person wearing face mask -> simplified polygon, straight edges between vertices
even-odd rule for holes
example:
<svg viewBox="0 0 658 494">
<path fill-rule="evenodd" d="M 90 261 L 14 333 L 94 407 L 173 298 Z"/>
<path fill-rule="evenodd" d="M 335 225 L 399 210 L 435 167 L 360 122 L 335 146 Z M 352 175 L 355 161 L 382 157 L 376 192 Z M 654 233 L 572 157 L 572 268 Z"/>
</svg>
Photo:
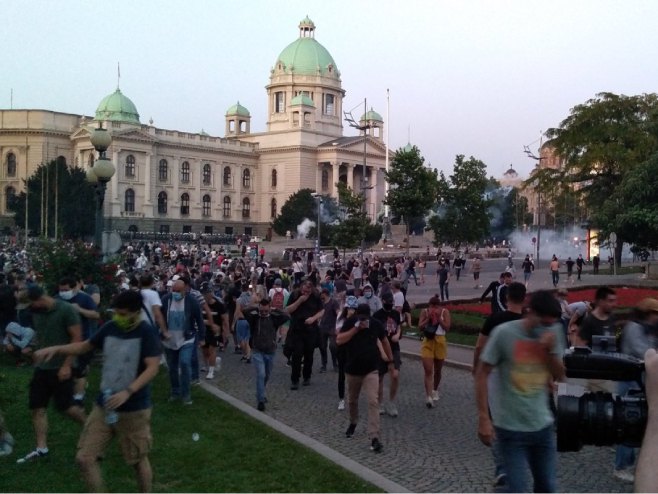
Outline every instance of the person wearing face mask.
<svg viewBox="0 0 658 494">
<path fill-rule="evenodd" d="M 196 350 L 195 341 L 198 333 L 198 341 L 205 341 L 205 325 L 200 305 L 194 297 L 186 291 L 186 285 L 183 280 L 179 279 L 172 284 L 171 293 L 166 295 L 162 300 L 163 314 L 166 326 L 168 328 L 169 338 L 162 342 L 165 350 L 171 387 L 170 401 L 181 399 L 185 405 L 192 405 L 191 392 L 192 355 Z"/>
<path fill-rule="evenodd" d="M 82 339 L 87 340 L 94 334 L 97 329 L 100 316 L 97 305 L 93 300 L 91 296 L 80 290 L 77 281 L 74 277 L 65 277 L 59 280 L 57 298 L 70 303 L 79 314 L 82 328 Z M 88 354 L 78 356 L 76 364 L 73 370 L 73 375 L 75 380 L 74 393 L 74 401 L 80 406 L 84 406 L 84 399 L 90 363 L 93 357 L 93 352 Z"/>
<path fill-rule="evenodd" d="M 257 306 L 251 306 L 244 309 L 243 313 L 251 328 L 253 341 L 252 358 L 256 374 L 256 389 L 257 407 L 258 411 L 264 411 L 267 400 L 265 389 L 271 375 L 275 353 L 278 328 L 290 319 L 289 315 L 282 310 L 271 308 L 269 298 L 262 298 Z"/>
<path fill-rule="evenodd" d="M 451 322 L 450 312 L 445 308 L 440 306 L 440 300 L 438 294 L 429 299 L 429 306 L 421 312 L 419 319 L 419 326 L 423 331 L 424 336 L 421 348 L 421 358 L 424 374 L 424 383 L 426 399 L 426 408 L 433 408 L 439 400 L 439 393 L 438 389 L 442 378 L 442 368 L 447 355 L 446 333 L 450 330 Z"/>
<path fill-rule="evenodd" d="M 378 398 L 380 409 L 380 414 L 388 413 L 391 417 L 398 417 L 398 411 L 396 401 L 396 397 L 399 385 L 399 372 L 401 364 L 400 346 L 399 341 L 401 334 L 400 329 L 401 317 L 400 313 L 394 306 L 394 297 L 392 293 L 388 293 L 382 297 L 383 308 L 373 314 L 373 318 L 380 321 L 386 330 L 388 340 L 391 348 L 393 359 L 393 365 L 392 369 L 386 362 L 381 361 L 379 368 L 379 383 Z M 384 402 L 384 378 L 390 370 L 389 401 L 387 407 Z"/>
<path fill-rule="evenodd" d="M 363 288 L 361 297 L 359 297 L 358 302 L 360 304 L 367 304 L 370 308 L 372 314 L 378 311 L 382 308 L 382 304 L 381 300 L 374 292 L 373 286 L 367 282 Z"/>
<path fill-rule="evenodd" d="M 543 290 L 534 293 L 530 299 L 529 310 L 522 319 L 501 324 L 491 334 L 481 355 L 475 377 L 476 397 L 478 416 L 478 437 L 483 444 L 491 446 L 495 438 L 498 443 L 504 470 L 507 476 L 508 492 L 529 492 L 534 488 L 535 492 L 556 492 L 556 466 L 557 460 L 556 441 L 553 424 L 554 418 L 546 395 L 547 383 L 564 380 L 565 372 L 562 356 L 564 351 L 564 337 L 560 322 L 561 310 L 558 302 L 550 291 Z M 499 370 L 496 376 L 497 386 L 497 406 L 489 408 L 487 380 L 494 368 Z M 534 483 L 528 482 L 527 468 L 529 467 Z"/>
<path fill-rule="evenodd" d="M 84 409 L 73 401 L 73 391 L 74 383 L 72 373 L 74 357 L 69 355 L 65 357 L 61 356 L 45 361 L 38 361 L 35 366 L 34 374 L 30 383 L 29 402 L 36 439 L 36 448 L 18 460 L 18 463 L 37 461 L 49 455 L 47 440 L 48 422 L 47 409 L 50 399 L 54 400 L 56 408 L 78 423 L 83 424 L 86 418 Z M 33 316 L 33 328 L 36 332 L 38 345 L 44 347 L 74 343 L 81 341 L 81 330 L 80 317 L 71 304 L 47 295 L 42 287 L 32 284 L 27 287 L 27 296 Z"/>
<path fill-rule="evenodd" d="M 160 347 L 157 335 L 149 324 L 141 319 L 142 298 L 138 292 L 126 291 L 117 295 L 112 302 L 114 313 L 112 320 L 103 325 L 89 340 L 44 348 L 36 352 L 34 356 L 38 366 L 50 362 L 62 356 L 86 355 L 96 349 L 103 351 L 103 364 L 99 393 L 79 440 L 76 462 L 81 470 L 89 492 L 106 492 L 98 462 L 113 436 L 117 437 L 126 463 L 134 467 L 140 492 L 149 492 L 152 484 L 152 472 L 148 455 L 152 441 L 150 423 L 152 405 L 150 383 L 156 377 L 159 367 Z M 107 413 L 116 411 L 116 421 L 112 424 L 107 423 Z"/>
</svg>

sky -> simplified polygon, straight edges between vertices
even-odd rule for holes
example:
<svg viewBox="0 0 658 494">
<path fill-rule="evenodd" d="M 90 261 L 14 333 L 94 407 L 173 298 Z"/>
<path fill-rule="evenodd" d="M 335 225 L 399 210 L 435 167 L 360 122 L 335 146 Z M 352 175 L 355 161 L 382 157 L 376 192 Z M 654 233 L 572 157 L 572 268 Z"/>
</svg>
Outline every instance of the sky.
<svg viewBox="0 0 658 494">
<path fill-rule="evenodd" d="M 364 100 L 387 120 L 390 148 L 396 150 L 410 142 L 419 148 L 427 163 L 449 175 L 457 155 L 473 156 L 486 164 L 489 175 L 499 178 L 511 165 L 524 177 L 536 164 L 522 152 L 526 144 L 536 153 L 542 132 L 560 125 L 572 108 L 603 92 L 631 95 L 654 92 L 658 89 L 658 2 L 650 0 L 543 1 L 525 0 L 331 0 L 254 0 L 238 2 L 224 0 L 116 0 L 103 2 L 86 0 L 0 0 L 3 22 L 0 37 L 0 108 L 37 108 L 92 116 L 100 100 L 117 88 L 117 66 L 120 62 L 120 89 L 136 104 L 142 124 L 152 118 L 155 127 L 224 136 L 226 110 L 238 100 L 251 111 L 251 132 L 266 131 L 268 76 L 281 51 L 299 36 L 298 22 L 308 15 L 316 25 L 315 38 L 334 56 L 346 93 L 343 108 L 361 116 Z M 356 133 L 344 122 L 345 136 Z"/>
</svg>

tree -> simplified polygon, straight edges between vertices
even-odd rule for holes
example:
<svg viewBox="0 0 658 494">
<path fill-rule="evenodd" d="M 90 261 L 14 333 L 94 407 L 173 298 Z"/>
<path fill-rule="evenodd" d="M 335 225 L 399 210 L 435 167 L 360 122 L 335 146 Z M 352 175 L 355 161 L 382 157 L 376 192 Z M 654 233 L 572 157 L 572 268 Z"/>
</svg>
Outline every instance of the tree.
<svg viewBox="0 0 658 494">
<path fill-rule="evenodd" d="M 491 219 L 491 235 L 497 238 L 507 238 L 514 230 L 521 230 L 527 225 L 531 224 L 533 219 L 531 214 L 528 211 L 528 202 L 527 198 L 521 195 L 519 189 L 515 187 L 500 187 L 487 192 L 490 200 L 490 204 L 487 211 Z"/>
<path fill-rule="evenodd" d="M 369 223 L 368 217 L 364 209 L 364 195 L 354 193 L 354 191 L 343 182 L 338 182 L 339 209 L 341 209 L 343 216 L 338 225 L 334 226 L 332 240 L 333 244 L 342 249 L 354 248 L 360 245 L 362 241 L 366 239 Z"/>
<path fill-rule="evenodd" d="M 390 206 L 393 214 L 402 217 L 406 224 L 406 240 L 407 250 L 409 246 L 409 235 L 411 225 L 421 220 L 437 202 L 439 190 L 436 171 L 424 166 L 424 160 L 417 146 L 409 148 L 401 148 L 395 154 L 390 164 L 389 171 L 385 175 L 390 187 L 385 203 Z"/>
<path fill-rule="evenodd" d="M 95 218 L 95 194 L 94 187 L 87 182 L 85 172 L 79 167 L 69 167 L 64 160 L 54 160 L 46 165 L 42 163 L 27 180 L 27 187 L 29 198 L 27 205 L 29 209 L 28 213 L 29 227 L 33 232 L 38 232 L 50 237 L 55 237 L 55 224 L 59 228 L 58 234 L 70 238 L 83 238 L 93 234 Z M 25 227 L 26 195 L 24 190 L 14 200 L 10 205 L 10 210 L 15 213 L 15 221 L 16 227 Z M 41 231 L 42 215 L 44 220 L 43 224 L 48 226 L 48 231 Z"/>
<path fill-rule="evenodd" d="M 634 96 L 617 95 L 612 93 L 600 93 L 594 98 L 573 108 L 570 115 L 556 128 L 549 129 L 546 134 L 551 140 L 550 144 L 564 160 L 564 167 L 555 177 L 554 185 L 563 182 L 573 183 L 591 213 L 591 225 L 600 229 L 601 238 L 607 238 L 610 232 L 623 229 L 616 213 L 632 208 L 634 202 L 627 203 L 617 202 L 627 196 L 615 194 L 624 177 L 658 150 L 658 95 L 652 93 Z M 618 244 L 615 254 L 615 261 L 620 264 L 622 242 L 633 242 L 639 232 L 626 230 L 623 236 L 617 231 Z"/>
<path fill-rule="evenodd" d="M 281 236 L 285 235 L 287 231 L 296 232 L 298 226 L 306 217 L 312 221 L 317 221 L 317 200 L 311 195 L 315 192 L 311 189 L 302 189 L 291 195 L 282 207 L 280 212 L 275 219 L 272 224 L 274 231 Z"/>
<path fill-rule="evenodd" d="M 486 175 L 486 166 L 483 162 L 472 157 L 465 161 L 464 155 L 457 155 L 452 175 L 448 181 L 441 171 L 439 181 L 440 195 L 442 199 L 438 214 L 430 219 L 430 227 L 434 233 L 436 242 L 446 242 L 457 248 L 464 243 L 471 243 L 480 241 L 489 234 L 490 216 L 487 210 L 490 204 L 489 200 L 485 198 L 485 191 L 488 183 Z"/>
</svg>

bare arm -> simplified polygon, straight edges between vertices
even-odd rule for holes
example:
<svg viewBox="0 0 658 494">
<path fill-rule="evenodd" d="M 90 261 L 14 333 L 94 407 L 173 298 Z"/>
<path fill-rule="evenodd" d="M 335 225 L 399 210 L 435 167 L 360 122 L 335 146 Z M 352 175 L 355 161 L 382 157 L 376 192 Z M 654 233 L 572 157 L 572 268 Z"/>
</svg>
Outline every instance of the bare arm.
<svg viewBox="0 0 658 494">
<path fill-rule="evenodd" d="M 58 372 L 58 378 L 62 381 L 71 378 L 71 369 L 75 359 L 73 355 L 68 355 L 64 360 L 64 361 Z M 78 343 L 82 341 L 81 334 L 81 324 L 77 323 L 68 327 L 68 331 L 70 338 L 71 343 Z"/>
<path fill-rule="evenodd" d="M 450 330 L 451 324 L 451 317 L 450 313 L 447 309 L 443 309 L 441 313 L 440 319 L 440 323 L 443 329 L 447 332 Z"/>
<path fill-rule="evenodd" d="M 106 408 L 113 409 L 118 408 L 130 398 L 130 396 L 145 386 L 157 376 L 159 369 L 160 356 L 156 356 L 154 357 L 148 357 L 144 358 L 145 370 L 139 374 L 133 382 L 124 389 L 112 395 L 108 400 L 106 404 Z"/>
<path fill-rule="evenodd" d="M 481 442 L 487 446 L 491 446 L 495 436 L 492 422 L 489 414 L 487 380 L 494 366 L 481 361 L 478 365 L 475 376 L 475 390 L 478 415 L 478 436 Z"/>
<path fill-rule="evenodd" d="M 488 336 L 484 335 L 480 332 L 477 339 L 474 351 L 472 367 L 472 374 L 475 376 L 478 367 L 480 356 L 488 340 Z"/>
<path fill-rule="evenodd" d="M 648 405 L 648 418 L 643 440 L 638 459 L 635 475 L 635 484 L 634 488 L 635 492 L 658 492 L 658 477 L 655 473 L 656 464 L 658 463 L 658 355 L 654 349 L 650 349 L 645 353 L 646 381 L 646 389 Z"/>
<path fill-rule="evenodd" d="M 60 345 L 42 348 L 33 353 L 33 362 L 38 363 L 51 360 L 54 356 L 58 355 L 77 356 L 89 352 L 94 348 L 88 339 L 80 342 L 70 343 L 66 345 Z"/>
</svg>

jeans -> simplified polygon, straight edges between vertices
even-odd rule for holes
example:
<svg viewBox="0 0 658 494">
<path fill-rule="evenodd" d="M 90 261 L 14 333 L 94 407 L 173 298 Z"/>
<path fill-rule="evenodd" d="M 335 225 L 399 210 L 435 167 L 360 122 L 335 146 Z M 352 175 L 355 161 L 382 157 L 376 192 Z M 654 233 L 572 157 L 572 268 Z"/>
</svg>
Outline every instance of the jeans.
<svg viewBox="0 0 658 494">
<path fill-rule="evenodd" d="M 495 431 L 499 444 L 504 464 L 509 492 L 556 492 L 556 463 L 557 455 L 554 428 L 550 425 L 538 431 L 528 432 L 512 431 L 496 427 Z M 529 466 L 534 482 L 533 488 L 531 489 L 527 473 Z"/>
<path fill-rule="evenodd" d="M 321 363 L 323 368 L 326 368 L 328 362 L 327 347 L 329 345 L 329 350 L 331 355 L 333 368 L 336 369 L 337 367 L 336 350 L 336 335 L 325 332 L 321 332 L 320 337 L 321 338 L 319 351 L 320 349 Z"/>
<path fill-rule="evenodd" d="M 318 329 L 315 327 L 311 328 L 306 327 L 294 329 L 290 331 L 287 338 L 291 340 L 290 345 L 292 350 L 291 379 L 291 383 L 298 383 L 302 372 L 302 359 L 303 361 L 303 376 L 304 380 L 309 380 L 312 374 L 314 352 L 317 343 L 318 333 Z"/>
<path fill-rule="evenodd" d="M 622 470 L 631 468 L 635 465 L 637 448 L 626 446 L 621 444 L 616 447 L 615 464 L 615 470 Z M 639 389 L 636 383 L 632 381 L 621 381 L 617 383 L 617 393 L 621 396 L 625 395 L 630 389 Z"/>
<path fill-rule="evenodd" d="M 551 271 L 552 278 L 552 282 L 554 286 L 557 286 L 559 282 L 559 271 Z"/>
<path fill-rule="evenodd" d="M 173 350 L 168 348 L 165 349 L 171 388 L 171 397 L 182 397 L 183 400 L 190 400 L 191 371 L 192 357 L 193 352 L 196 348 L 193 343 L 189 343 L 177 350 Z"/>
<path fill-rule="evenodd" d="M 449 300 L 449 292 L 448 290 L 449 286 L 447 282 L 439 282 L 440 294 L 441 301 L 448 300 Z"/>
<path fill-rule="evenodd" d="M 254 366 L 256 373 L 256 398 L 259 403 L 264 402 L 266 398 L 265 392 L 265 388 L 272 372 L 273 364 L 275 353 L 262 353 L 255 350 L 252 354 L 252 363 Z"/>
<path fill-rule="evenodd" d="M 191 360 L 191 381 L 199 381 L 199 360 L 198 333 L 194 339 L 194 344 L 193 342 L 194 349 L 192 353 Z"/>
</svg>

